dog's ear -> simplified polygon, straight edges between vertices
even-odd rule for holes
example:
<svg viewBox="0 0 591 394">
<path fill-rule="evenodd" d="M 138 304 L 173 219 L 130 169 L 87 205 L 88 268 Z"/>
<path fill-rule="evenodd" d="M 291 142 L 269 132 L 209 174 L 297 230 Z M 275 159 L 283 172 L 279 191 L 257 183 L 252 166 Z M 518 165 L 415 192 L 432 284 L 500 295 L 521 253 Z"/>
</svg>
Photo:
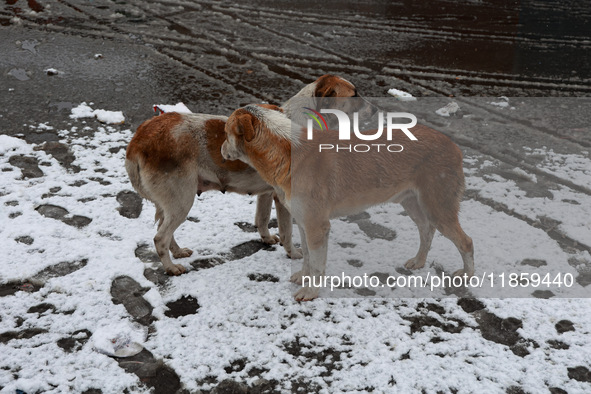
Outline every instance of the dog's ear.
<svg viewBox="0 0 591 394">
<path fill-rule="evenodd" d="M 336 77 L 330 74 L 326 74 L 319 78 L 318 78 L 316 82 L 315 97 L 336 97 L 337 95 L 334 89 Z"/>
<path fill-rule="evenodd" d="M 237 124 L 237 131 L 238 135 L 243 135 L 246 142 L 249 142 L 253 140 L 255 136 L 255 128 L 254 121 L 255 119 L 253 115 L 249 113 L 245 113 L 238 116 L 236 120 Z"/>
<path fill-rule="evenodd" d="M 315 93 L 315 97 L 325 98 L 326 97 L 336 97 L 336 93 L 334 89 L 328 85 L 325 85 L 320 88 L 317 87 Z"/>
</svg>

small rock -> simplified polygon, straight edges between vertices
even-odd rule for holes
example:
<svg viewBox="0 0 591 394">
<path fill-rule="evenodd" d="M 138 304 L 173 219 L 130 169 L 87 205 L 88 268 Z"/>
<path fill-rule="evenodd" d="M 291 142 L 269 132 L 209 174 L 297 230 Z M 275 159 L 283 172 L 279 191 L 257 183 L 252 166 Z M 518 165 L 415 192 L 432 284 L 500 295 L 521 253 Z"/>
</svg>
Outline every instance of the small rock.
<svg viewBox="0 0 591 394">
<path fill-rule="evenodd" d="M 199 270 L 211 268 L 218 265 L 225 263 L 222 259 L 213 257 L 214 258 L 202 258 L 195 260 L 189 264 L 195 269 L 193 270 Z"/>
<path fill-rule="evenodd" d="M 556 323 L 555 327 L 558 333 L 561 334 L 565 332 L 571 331 L 575 331 L 574 325 L 571 321 L 567 320 L 562 320 L 557 323 Z"/>
<path fill-rule="evenodd" d="M 386 284 L 388 279 L 390 275 L 388 273 L 376 272 L 375 272 L 370 274 L 369 273 L 368 277 L 377 277 L 380 283 L 382 284 Z"/>
<path fill-rule="evenodd" d="M 76 173 L 80 172 L 80 168 L 78 166 L 72 165 L 76 158 L 74 154 L 70 151 L 69 146 L 65 144 L 57 141 L 48 141 L 42 144 L 38 149 L 42 150 L 51 155 L 64 167 L 71 170 Z"/>
<path fill-rule="evenodd" d="M 352 266 L 358 268 L 363 266 L 363 264 L 360 260 L 354 259 L 349 259 L 351 260 L 347 260 L 347 263 Z"/>
<path fill-rule="evenodd" d="M 552 388 L 549 388 L 550 394 L 568 394 L 568 392 L 562 389 L 554 387 L 550 387 Z"/>
<path fill-rule="evenodd" d="M 38 167 L 39 163 L 37 159 L 38 158 L 26 156 L 18 155 L 9 158 L 9 163 L 12 165 L 21 169 L 23 179 L 34 178 L 38 178 L 44 175 L 43 171 Z"/>
<path fill-rule="evenodd" d="M 16 238 L 15 237 L 15 241 L 19 243 L 22 243 L 28 245 L 32 245 L 34 241 L 34 240 L 32 237 L 28 236 L 21 236 Z"/>
<path fill-rule="evenodd" d="M 524 391 L 522 387 L 516 386 L 511 386 L 506 390 L 506 394 L 526 394 L 528 393 Z"/>
<path fill-rule="evenodd" d="M 561 341 L 555 340 L 548 340 L 547 342 L 550 347 L 554 349 L 561 350 L 566 350 L 570 348 L 571 347 L 567 344 Z"/>
<path fill-rule="evenodd" d="M 93 220 L 90 218 L 78 215 L 75 215 L 71 217 L 66 217 L 70 212 L 64 208 L 57 206 L 49 204 L 45 204 L 37 207 L 36 210 L 38 212 L 42 215 L 46 217 L 62 221 L 63 223 L 79 228 L 81 228 L 89 224 Z"/>
<path fill-rule="evenodd" d="M 273 246 L 268 245 L 259 240 L 253 240 L 241 244 L 236 246 L 231 249 L 231 257 L 228 259 L 234 260 L 238 260 L 256 253 L 261 250 L 266 250 L 268 251 L 277 249 Z"/>
<path fill-rule="evenodd" d="M 200 306 L 197 300 L 191 296 L 182 296 L 181 298 L 175 301 L 167 303 L 166 305 L 168 309 L 165 313 L 166 317 L 176 318 L 188 315 L 197 313 Z"/>
<path fill-rule="evenodd" d="M 243 370 L 246 366 L 248 360 L 245 358 L 241 358 L 232 361 L 229 366 L 225 367 L 224 370 L 229 374 L 233 372 L 239 372 Z"/>
<path fill-rule="evenodd" d="M 406 275 L 406 276 L 414 274 L 412 273 L 414 272 L 406 268 L 402 267 L 396 267 L 395 270 L 398 273 L 402 275 Z"/>
<path fill-rule="evenodd" d="M 358 288 L 353 291 L 360 296 L 365 297 L 371 297 L 376 295 L 377 294 L 376 291 L 373 290 L 368 288 Z"/>
<path fill-rule="evenodd" d="M 141 213 L 143 205 L 142 199 L 137 193 L 130 191 L 126 190 L 118 193 L 116 198 L 121 206 L 117 209 L 121 216 L 128 218 L 134 219 L 139 217 Z"/>
<path fill-rule="evenodd" d="M 56 344 L 61 348 L 67 353 L 72 353 L 72 352 L 80 350 L 89 339 L 91 336 L 91 332 L 85 329 L 74 331 L 70 337 L 59 339 Z"/>
<path fill-rule="evenodd" d="M 148 244 L 139 244 L 135 251 L 135 256 L 139 258 L 142 262 L 150 264 L 153 263 L 160 263 L 160 259 L 157 253 L 151 249 Z"/>
<path fill-rule="evenodd" d="M 36 208 L 37 212 L 46 217 L 58 220 L 62 220 L 69 212 L 64 208 L 55 205 L 45 204 L 47 205 L 42 205 Z"/>
<path fill-rule="evenodd" d="M 63 222 L 74 227 L 81 228 L 86 226 L 93 221 L 91 220 L 93 219 L 84 216 L 78 215 L 74 215 L 73 217 L 64 219 Z"/>
<path fill-rule="evenodd" d="M 279 278 L 273 275 L 269 274 L 255 273 L 250 273 L 252 274 L 248 274 L 248 278 L 252 281 L 261 282 L 265 281 L 274 283 L 279 282 Z"/>
<path fill-rule="evenodd" d="M 374 239 L 383 239 L 389 241 L 394 240 L 397 236 L 396 232 L 386 227 L 379 224 L 374 223 L 368 220 L 362 220 L 357 222 L 359 229 L 365 233 L 369 238 Z"/>
<path fill-rule="evenodd" d="M 168 282 L 170 278 L 170 275 L 167 275 L 163 268 L 159 267 L 158 269 L 146 268 L 144 271 L 144 276 L 150 281 L 155 284 L 159 286 L 165 286 Z"/>
<path fill-rule="evenodd" d="M 114 358 L 126 372 L 136 374 L 141 382 L 153 389 L 152 394 L 163 394 L 176 393 L 181 387 L 180 380 L 176 372 L 166 365 L 161 360 L 157 360 L 148 350 L 144 349 L 139 353 L 131 357 L 125 358 Z"/>
<path fill-rule="evenodd" d="M 126 309 L 135 320 L 140 323 L 146 325 L 150 324 L 153 319 L 152 314 L 153 306 L 142 297 L 148 289 L 143 288 L 134 280 L 130 277 L 126 276 L 120 276 L 113 280 L 111 288 L 111 293 L 113 304 L 123 304 Z"/>
<path fill-rule="evenodd" d="M 48 332 L 47 330 L 38 328 L 30 328 L 25 330 L 15 331 L 11 331 L 5 332 L 0 334 L 0 343 L 6 343 L 13 339 L 28 339 L 40 334 Z"/>
<path fill-rule="evenodd" d="M 582 382 L 590 382 L 591 384 L 591 371 L 587 368 L 583 366 L 579 366 L 572 368 L 568 368 L 568 377 L 575 380 Z"/>
<path fill-rule="evenodd" d="M 478 323 L 483 337 L 488 340 L 501 344 L 509 346 L 513 346 L 520 340 L 522 340 L 521 336 L 515 331 L 521 327 L 522 327 L 522 322 L 518 319 L 514 318 L 502 319 L 491 313 L 483 310 L 478 312 L 476 315 L 476 319 Z"/>
<path fill-rule="evenodd" d="M 243 231 L 251 233 L 255 233 L 257 232 L 257 228 L 253 225 L 249 223 L 245 222 L 235 222 L 237 223 L 233 223 L 237 226 Z"/>
<path fill-rule="evenodd" d="M 577 276 L 575 280 L 579 284 L 583 287 L 585 287 L 591 284 L 591 270 L 586 270 L 588 271 L 583 271 Z"/>
<path fill-rule="evenodd" d="M 33 276 L 35 280 L 43 283 L 52 278 L 65 276 L 74 272 L 81 269 L 87 265 L 88 261 L 87 259 L 82 259 L 82 260 L 70 262 L 63 262 L 47 267 Z"/>
<path fill-rule="evenodd" d="M 465 312 L 470 313 L 480 310 L 484 309 L 485 307 L 483 303 L 477 299 L 471 298 L 460 298 L 457 303 Z"/>
<path fill-rule="evenodd" d="M 523 259 L 520 264 L 522 265 L 526 265 L 536 267 L 540 267 L 548 265 L 546 264 L 548 263 L 544 260 L 538 259 Z"/>
<path fill-rule="evenodd" d="M 50 310 L 55 313 L 56 308 L 55 306 L 49 303 L 42 303 L 35 306 L 31 307 L 27 310 L 27 313 L 35 313 L 42 314 Z"/>
<path fill-rule="evenodd" d="M 555 295 L 552 291 L 548 290 L 535 290 L 532 294 L 535 298 L 546 299 L 548 299 L 555 296 Z"/>
<path fill-rule="evenodd" d="M 366 220 L 370 218 L 370 214 L 364 211 L 357 214 L 347 216 L 347 217 L 341 220 L 351 223 L 356 222 L 362 220 Z"/>
<path fill-rule="evenodd" d="M 237 382 L 229 379 L 226 379 L 219 383 L 211 392 L 211 394 L 248 394 L 248 387 L 246 384 Z"/>
</svg>

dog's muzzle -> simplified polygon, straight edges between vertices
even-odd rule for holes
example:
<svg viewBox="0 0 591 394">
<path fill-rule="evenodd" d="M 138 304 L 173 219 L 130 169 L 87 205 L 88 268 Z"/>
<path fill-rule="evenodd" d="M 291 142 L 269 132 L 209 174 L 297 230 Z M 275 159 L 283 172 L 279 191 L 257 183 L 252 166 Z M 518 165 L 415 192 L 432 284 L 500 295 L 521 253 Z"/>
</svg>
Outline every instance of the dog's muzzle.
<svg viewBox="0 0 591 394">
<path fill-rule="evenodd" d="M 227 153 L 227 144 L 228 143 L 224 142 L 221 147 L 221 154 L 224 160 L 230 160 Z"/>
<path fill-rule="evenodd" d="M 230 160 L 228 161 L 235 160 L 229 150 L 227 142 L 226 140 L 222 145 L 221 148 L 221 154 L 225 162 L 227 160 Z"/>
</svg>

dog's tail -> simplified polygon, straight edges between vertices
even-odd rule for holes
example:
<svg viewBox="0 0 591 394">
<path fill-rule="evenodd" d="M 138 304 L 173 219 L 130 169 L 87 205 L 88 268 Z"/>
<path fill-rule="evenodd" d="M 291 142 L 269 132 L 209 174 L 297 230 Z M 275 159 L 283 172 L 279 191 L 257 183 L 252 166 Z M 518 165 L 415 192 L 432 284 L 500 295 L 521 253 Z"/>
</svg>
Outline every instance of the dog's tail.
<svg viewBox="0 0 591 394">
<path fill-rule="evenodd" d="M 132 159 L 128 157 L 125 161 L 125 167 L 129 177 L 131 183 L 133 187 L 136 191 L 141 197 L 149 200 L 149 197 L 142 185 L 141 173 L 141 169 L 140 162 L 137 160 Z"/>
</svg>

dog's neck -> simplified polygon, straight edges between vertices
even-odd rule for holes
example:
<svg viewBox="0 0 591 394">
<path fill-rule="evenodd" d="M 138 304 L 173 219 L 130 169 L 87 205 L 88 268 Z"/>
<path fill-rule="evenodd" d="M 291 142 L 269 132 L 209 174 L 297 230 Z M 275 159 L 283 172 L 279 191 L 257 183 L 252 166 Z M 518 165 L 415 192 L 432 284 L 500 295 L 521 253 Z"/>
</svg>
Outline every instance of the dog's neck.
<svg viewBox="0 0 591 394">
<path fill-rule="evenodd" d="M 280 188 L 285 195 L 286 200 L 290 198 L 291 188 L 291 156 L 292 144 L 299 144 L 299 136 L 293 133 L 291 127 L 291 121 L 284 115 L 277 111 L 263 109 L 255 106 L 248 106 L 244 108 L 252 113 L 259 121 L 258 129 L 255 138 L 246 144 L 246 152 L 249 164 L 257 170 L 257 171 L 266 182 L 275 188 Z"/>
<path fill-rule="evenodd" d="M 315 82 L 311 84 L 307 85 L 303 88 L 294 96 L 287 100 L 281 107 L 283 110 L 285 115 L 294 122 L 299 125 L 305 126 L 308 118 L 302 110 L 302 107 L 309 104 L 314 99 L 317 86 Z"/>
</svg>

